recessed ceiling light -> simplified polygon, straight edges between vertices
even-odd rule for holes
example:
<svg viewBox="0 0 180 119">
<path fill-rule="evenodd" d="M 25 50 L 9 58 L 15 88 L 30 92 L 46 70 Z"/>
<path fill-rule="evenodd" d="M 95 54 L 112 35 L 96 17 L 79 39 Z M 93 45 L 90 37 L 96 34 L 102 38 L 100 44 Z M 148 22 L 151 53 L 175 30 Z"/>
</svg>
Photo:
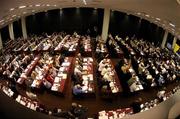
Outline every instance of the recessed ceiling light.
<svg viewBox="0 0 180 119">
<path fill-rule="evenodd" d="M 16 17 L 16 15 L 12 15 L 12 17 Z"/>
<path fill-rule="evenodd" d="M 25 8 L 27 6 L 19 6 L 19 9 Z"/>
<path fill-rule="evenodd" d="M 141 15 L 141 13 L 139 12 L 136 14 Z"/>
<path fill-rule="evenodd" d="M 55 8 L 57 5 L 54 5 Z"/>
<path fill-rule="evenodd" d="M 83 2 L 86 6 L 87 4 L 86 0 L 83 0 Z"/>
<path fill-rule="evenodd" d="M 151 16 L 147 14 L 144 16 L 149 17 Z"/>
<path fill-rule="evenodd" d="M 29 5 L 29 7 L 32 7 L 34 5 Z"/>
<path fill-rule="evenodd" d="M 37 7 L 42 6 L 39 4 L 34 5 Z"/>
<path fill-rule="evenodd" d="M 16 8 L 11 8 L 10 11 L 12 11 Z"/>
<path fill-rule="evenodd" d="M 23 14 L 26 14 L 28 12 L 23 12 Z"/>
<path fill-rule="evenodd" d="M 50 6 L 48 3 L 46 6 Z"/>
<path fill-rule="evenodd" d="M 4 20 L 1 20 L 0 23 L 4 22 Z"/>
<path fill-rule="evenodd" d="M 160 21 L 161 19 L 160 18 L 156 18 L 156 20 Z"/>
<path fill-rule="evenodd" d="M 171 23 L 169 23 L 170 26 L 175 27 L 175 25 Z"/>
</svg>

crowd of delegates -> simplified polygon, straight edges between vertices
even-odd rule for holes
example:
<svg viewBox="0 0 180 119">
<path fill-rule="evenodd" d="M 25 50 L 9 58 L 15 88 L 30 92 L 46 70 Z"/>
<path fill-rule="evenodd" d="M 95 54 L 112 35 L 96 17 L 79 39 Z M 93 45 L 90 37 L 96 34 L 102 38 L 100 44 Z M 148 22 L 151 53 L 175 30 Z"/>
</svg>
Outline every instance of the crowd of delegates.
<svg viewBox="0 0 180 119">
<path fill-rule="evenodd" d="M 116 40 L 118 44 L 122 49 L 124 53 L 124 57 L 119 63 L 116 67 L 119 76 L 123 86 L 125 90 L 126 91 L 130 90 L 132 92 L 136 90 L 137 86 L 133 85 L 136 84 L 142 84 L 143 88 L 147 89 L 154 86 L 158 86 L 159 87 L 175 80 L 179 80 L 180 76 L 180 65 L 179 58 L 169 51 L 154 46 L 154 44 L 147 41 L 139 40 L 135 38 L 127 38 L 123 40 L 123 39 L 117 36 L 116 35 L 115 39 L 113 37 L 109 37 L 109 42 L 111 39 Z M 138 77 L 139 81 L 135 80 L 133 79 L 137 79 Z"/>
<path fill-rule="evenodd" d="M 101 80 L 98 79 L 100 89 L 106 89 L 113 93 L 119 92 L 120 83 L 116 79 L 116 71 L 119 78 L 124 92 L 132 92 L 144 89 L 148 89 L 155 86 L 160 87 L 170 82 L 180 80 L 180 63 L 178 58 L 171 52 L 161 48 L 157 47 L 152 43 L 134 38 L 129 38 L 123 39 L 117 36 L 114 39 L 110 34 L 106 44 L 100 37 L 96 37 L 96 56 L 98 64 L 97 78 L 101 77 Z M 0 75 L 5 79 L 9 79 L 15 84 L 22 75 L 28 79 L 24 81 L 27 87 L 34 87 L 38 83 L 37 79 L 43 79 L 42 85 L 49 90 L 52 86 L 55 78 L 58 74 L 58 69 L 60 69 L 62 62 L 63 62 L 68 51 L 76 51 L 77 46 L 82 39 L 84 43 L 80 43 L 80 49 L 84 46 L 83 52 L 90 48 L 90 37 L 86 36 L 81 36 L 76 33 L 72 35 L 68 35 L 63 32 L 60 33 L 55 33 L 50 36 L 44 34 L 41 36 L 32 36 L 27 39 L 19 40 L 12 40 L 8 42 L 2 52 L 1 60 L 0 65 Z M 74 81 L 73 92 L 74 95 L 78 95 L 85 92 L 93 90 L 92 87 L 84 89 L 84 80 L 82 76 L 84 72 L 83 69 L 83 65 L 84 61 L 80 53 L 76 57 L 74 73 L 72 77 L 73 81 Z M 108 53 L 108 49 L 113 49 L 117 52 L 123 52 L 124 56 L 120 58 L 118 65 L 114 68 L 111 61 L 110 61 Z M 29 66 L 30 62 L 32 63 L 37 62 L 34 66 Z M 87 64 L 92 64 L 92 60 L 88 60 Z M 28 68 L 34 69 L 32 71 L 28 72 Z M 24 71 L 29 73 L 24 76 Z M 113 54 L 113 50 L 109 52 Z M 63 51 L 58 53 L 57 51 Z M 159 94 L 163 94 L 162 92 Z"/>
</svg>

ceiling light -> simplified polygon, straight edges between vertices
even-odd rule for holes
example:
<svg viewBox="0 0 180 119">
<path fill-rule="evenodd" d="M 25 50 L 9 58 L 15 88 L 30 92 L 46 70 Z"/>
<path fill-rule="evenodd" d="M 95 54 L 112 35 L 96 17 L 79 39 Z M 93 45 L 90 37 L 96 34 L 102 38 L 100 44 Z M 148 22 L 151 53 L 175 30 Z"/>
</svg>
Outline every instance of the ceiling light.
<svg viewBox="0 0 180 119">
<path fill-rule="evenodd" d="M 170 26 L 175 27 L 175 25 L 171 23 L 169 23 Z"/>
<path fill-rule="evenodd" d="M 34 5 L 37 7 L 38 7 L 41 5 L 39 4 Z"/>
<path fill-rule="evenodd" d="M 175 31 L 175 29 L 170 29 L 173 31 Z"/>
<path fill-rule="evenodd" d="M 50 6 L 48 3 L 46 6 Z"/>
<path fill-rule="evenodd" d="M 16 15 L 12 15 L 12 17 L 16 17 Z"/>
<path fill-rule="evenodd" d="M 26 14 L 28 12 L 23 12 L 23 14 Z"/>
<path fill-rule="evenodd" d="M 83 2 L 86 6 L 87 4 L 86 0 L 83 0 Z"/>
<path fill-rule="evenodd" d="M 11 8 L 10 11 L 12 11 L 16 8 Z"/>
<path fill-rule="evenodd" d="M 54 5 L 55 8 L 57 5 Z"/>
<path fill-rule="evenodd" d="M 160 21 L 160 18 L 156 18 L 156 20 Z"/>
<path fill-rule="evenodd" d="M 147 14 L 144 16 L 149 17 L 151 16 Z"/>
<path fill-rule="evenodd" d="M 29 5 L 29 7 L 32 7 L 34 5 Z"/>
<path fill-rule="evenodd" d="M 19 9 L 25 8 L 27 6 L 19 6 Z"/>
<path fill-rule="evenodd" d="M 141 15 L 141 13 L 139 12 L 136 14 Z"/>
<path fill-rule="evenodd" d="M 35 10 L 32 10 L 32 12 L 35 12 Z"/>
<path fill-rule="evenodd" d="M 5 21 L 3 20 L 1 20 L 0 23 Z"/>
</svg>

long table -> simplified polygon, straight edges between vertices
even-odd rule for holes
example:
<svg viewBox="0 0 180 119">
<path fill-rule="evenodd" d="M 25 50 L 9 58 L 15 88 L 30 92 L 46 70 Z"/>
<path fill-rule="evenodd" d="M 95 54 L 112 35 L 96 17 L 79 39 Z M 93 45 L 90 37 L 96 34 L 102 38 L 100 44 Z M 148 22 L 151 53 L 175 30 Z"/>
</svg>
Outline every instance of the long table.
<svg viewBox="0 0 180 119">
<path fill-rule="evenodd" d="M 93 96 L 95 96 L 95 88 L 94 79 L 93 64 L 93 58 L 91 57 L 85 57 L 84 59 L 83 57 L 83 61 L 82 66 L 83 64 L 82 71 L 82 78 L 81 76 L 82 80 L 82 87 L 81 85 L 82 91 L 82 95 L 86 97 Z"/>
<path fill-rule="evenodd" d="M 31 73 L 32 71 L 35 67 L 40 59 L 40 55 L 37 55 L 34 59 L 27 67 L 21 75 L 19 79 L 17 81 L 18 84 L 23 84 L 24 82 Z"/>
<path fill-rule="evenodd" d="M 113 77 L 113 78 L 109 83 L 109 85 L 111 89 L 111 91 L 104 89 L 106 90 L 101 90 L 101 94 L 104 96 L 109 96 L 122 92 L 122 88 L 117 74 L 115 70 L 114 66 L 111 60 L 109 59 L 104 59 L 108 62 L 105 62 L 112 67 L 111 70 L 110 75 L 114 76 Z M 106 95 L 109 94 L 111 95 Z"/>
<path fill-rule="evenodd" d="M 61 65 L 59 69 L 58 73 L 54 80 L 53 84 L 51 88 L 51 91 L 56 92 L 63 94 L 65 93 L 66 86 L 69 79 L 70 78 L 69 75 L 70 69 L 71 71 L 73 57 L 65 57 L 64 61 Z"/>
</svg>

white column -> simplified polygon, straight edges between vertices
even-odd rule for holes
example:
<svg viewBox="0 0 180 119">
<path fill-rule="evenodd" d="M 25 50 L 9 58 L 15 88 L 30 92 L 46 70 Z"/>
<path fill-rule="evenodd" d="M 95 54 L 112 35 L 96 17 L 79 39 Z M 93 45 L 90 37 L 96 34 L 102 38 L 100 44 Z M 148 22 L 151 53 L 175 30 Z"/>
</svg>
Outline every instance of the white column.
<svg viewBox="0 0 180 119">
<path fill-rule="evenodd" d="M 0 49 L 4 48 L 3 47 L 2 40 L 1 31 L 0 33 Z"/>
<path fill-rule="evenodd" d="M 14 40 L 14 32 L 13 27 L 13 23 L 10 23 L 9 26 L 9 31 L 10 39 Z"/>
<path fill-rule="evenodd" d="M 163 50 L 167 41 L 168 33 L 168 31 L 165 31 L 165 32 L 162 43 L 161 42 L 161 47 Z"/>
<path fill-rule="evenodd" d="M 110 9 L 109 8 L 105 8 L 104 11 L 103 25 L 102 32 L 102 36 L 101 34 L 102 40 L 106 41 L 107 39 L 109 27 L 110 15 Z"/>
<path fill-rule="evenodd" d="M 21 20 L 21 24 L 23 37 L 25 39 L 27 39 L 27 34 L 26 25 L 26 21 L 25 17 L 22 17 Z"/>
<path fill-rule="evenodd" d="M 177 39 L 174 35 L 174 37 L 172 47 L 172 49 L 174 49 Z"/>
</svg>

